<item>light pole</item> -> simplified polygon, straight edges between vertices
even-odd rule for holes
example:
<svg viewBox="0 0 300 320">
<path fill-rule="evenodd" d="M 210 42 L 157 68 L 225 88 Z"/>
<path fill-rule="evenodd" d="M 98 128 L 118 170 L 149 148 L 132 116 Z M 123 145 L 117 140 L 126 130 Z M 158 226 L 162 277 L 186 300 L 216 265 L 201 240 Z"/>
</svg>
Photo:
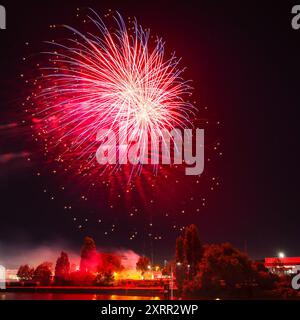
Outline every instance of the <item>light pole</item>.
<svg viewBox="0 0 300 320">
<path fill-rule="evenodd" d="M 174 293 L 173 280 L 173 268 L 171 263 L 171 287 L 170 285 L 171 289 L 170 287 L 171 291 L 171 299 L 172 301 L 174 297 Z"/>
</svg>

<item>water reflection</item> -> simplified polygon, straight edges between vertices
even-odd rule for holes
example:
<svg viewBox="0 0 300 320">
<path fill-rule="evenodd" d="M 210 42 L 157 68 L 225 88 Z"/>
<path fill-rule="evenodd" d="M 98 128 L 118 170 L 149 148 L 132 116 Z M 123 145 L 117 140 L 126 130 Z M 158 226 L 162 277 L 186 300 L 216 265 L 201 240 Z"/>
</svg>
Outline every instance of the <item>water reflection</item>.
<svg viewBox="0 0 300 320">
<path fill-rule="evenodd" d="M 13 292 L 5 292 L 0 294 L 0 300 L 160 300 L 160 296 L 141 296 L 119 295 L 114 295 L 94 294 L 72 293 L 37 293 L 17 292 L 19 293 Z"/>
</svg>

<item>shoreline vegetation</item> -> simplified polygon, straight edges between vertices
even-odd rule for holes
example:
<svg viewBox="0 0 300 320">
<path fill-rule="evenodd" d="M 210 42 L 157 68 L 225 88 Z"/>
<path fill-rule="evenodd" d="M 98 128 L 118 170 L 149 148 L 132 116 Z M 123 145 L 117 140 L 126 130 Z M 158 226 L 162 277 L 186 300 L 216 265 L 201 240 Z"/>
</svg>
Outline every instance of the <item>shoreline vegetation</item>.
<svg viewBox="0 0 300 320">
<path fill-rule="evenodd" d="M 134 263 L 133 271 L 124 267 L 122 257 L 115 253 L 98 252 L 94 239 L 89 237 L 85 238 L 81 249 L 80 264 L 77 269 L 72 271 L 71 265 L 67 252 L 62 252 L 58 258 L 54 269 L 51 262 L 43 262 L 35 268 L 25 265 L 20 266 L 17 274 L 19 281 L 7 284 L 6 292 L 58 293 L 79 294 L 89 293 L 97 295 L 102 293 L 129 296 L 133 295 L 144 296 L 158 296 L 163 298 L 213 300 L 219 299 L 226 300 L 236 299 L 241 300 L 276 300 L 281 299 L 300 300 L 300 292 L 292 288 L 291 283 L 292 275 L 285 272 L 284 266 L 277 268 L 275 274 L 266 268 L 263 261 L 252 260 L 247 253 L 241 251 L 229 243 L 213 244 L 202 244 L 198 229 L 194 224 L 186 227 L 183 233 L 176 239 L 174 258 L 162 266 L 156 265 L 146 256 L 139 256 Z"/>
</svg>

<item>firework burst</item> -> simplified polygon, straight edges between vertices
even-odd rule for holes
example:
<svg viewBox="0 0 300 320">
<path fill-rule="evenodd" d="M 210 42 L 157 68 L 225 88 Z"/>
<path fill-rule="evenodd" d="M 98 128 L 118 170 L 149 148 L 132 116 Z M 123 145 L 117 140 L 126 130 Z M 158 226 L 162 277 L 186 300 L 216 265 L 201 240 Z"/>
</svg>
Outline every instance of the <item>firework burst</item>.
<svg viewBox="0 0 300 320">
<path fill-rule="evenodd" d="M 219 142 L 206 139 L 206 154 L 207 160 L 205 173 L 200 176 L 184 176 L 184 166 L 178 165 L 124 164 L 100 165 L 96 160 L 97 151 L 100 143 L 99 130 L 106 129 L 119 133 L 117 150 L 127 144 L 139 144 L 140 150 L 147 149 L 149 132 L 154 131 L 159 132 L 194 127 L 210 129 L 215 125 L 208 119 L 207 106 L 201 108 L 202 118 L 196 117 L 196 109 L 190 101 L 192 89 L 189 82 L 183 79 L 184 68 L 180 68 L 180 59 L 166 53 L 163 41 L 150 35 L 150 31 L 144 29 L 133 19 L 128 19 L 127 25 L 119 14 L 105 15 L 105 23 L 93 10 L 87 20 L 78 8 L 77 16 L 83 23 L 82 31 L 66 26 L 58 30 L 57 25 L 49 26 L 60 40 L 46 43 L 44 52 L 37 62 L 36 48 L 30 50 L 23 60 L 26 64 L 26 71 L 20 75 L 31 91 L 21 105 L 26 117 L 22 122 L 25 126 L 26 134 L 30 123 L 33 139 L 40 144 L 44 159 L 40 168 L 34 171 L 45 198 L 62 204 L 61 209 L 69 215 L 72 222 L 80 231 L 97 226 L 101 229 L 104 239 L 123 229 L 128 231 L 128 239 L 132 240 L 145 238 L 160 241 L 167 229 L 172 232 L 182 231 L 186 223 L 191 222 L 205 210 L 211 192 L 218 188 L 220 179 L 208 172 L 214 173 L 215 160 L 222 156 Z M 40 160 L 40 153 L 33 152 L 30 161 Z M 176 140 L 169 136 L 169 144 L 176 148 Z M 58 175 L 53 186 L 50 175 Z M 39 72 L 38 76 L 32 76 L 31 69 Z M 32 62 L 32 68 L 28 69 L 27 60 Z M 65 38 L 65 31 L 69 32 L 69 37 Z M 28 41 L 25 46 L 31 47 Z"/>
<path fill-rule="evenodd" d="M 164 42 L 159 37 L 151 41 L 150 30 L 145 30 L 134 20 L 132 29 L 127 26 L 119 13 L 114 16 L 114 27 L 110 29 L 96 13 L 92 10 L 92 16 L 88 16 L 90 23 L 95 26 L 97 32 L 93 33 L 87 32 L 83 33 L 69 26 L 63 26 L 71 31 L 74 37 L 63 43 L 49 42 L 56 47 L 53 52 L 45 52 L 49 57 L 49 65 L 41 68 L 43 74 L 40 79 L 40 90 L 35 96 L 37 107 L 37 116 L 42 119 L 41 131 L 52 139 L 52 145 L 59 148 L 57 160 L 61 161 L 72 160 L 73 164 L 77 161 L 80 172 L 86 172 L 98 165 L 95 161 L 95 154 L 100 141 L 106 138 L 98 134 L 101 129 L 108 129 L 119 133 L 119 147 L 130 142 L 137 142 L 144 155 L 148 145 L 148 136 L 150 132 L 162 133 L 165 129 L 184 128 L 189 124 L 195 108 L 188 100 L 191 94 L 190 83 L 182 78 L 183 69 L 179 69 L 179 61 L 174 54 L 169 58 L 165 58 Z"/>
</svg>

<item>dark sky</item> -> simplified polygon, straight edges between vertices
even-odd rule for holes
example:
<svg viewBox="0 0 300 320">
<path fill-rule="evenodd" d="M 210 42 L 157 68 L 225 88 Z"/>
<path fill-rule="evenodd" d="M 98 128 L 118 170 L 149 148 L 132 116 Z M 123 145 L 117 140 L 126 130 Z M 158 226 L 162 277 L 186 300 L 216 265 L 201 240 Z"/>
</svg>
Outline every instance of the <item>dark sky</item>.
<svg viewBox="0 0 300 320">
<path fill-rule="evenodd" d="M 194 81 L 195 95 L 200 104 L 209 108 L 207 117 L 220 120 L 221 126 L 215 134 L 222 143 L 223 158 L 214 167 L 221 180 L 220 190 L 211 198 L 203 214 L 192 221 L 198 225 L 204 242 L 230 242 L 243 249 L 246 243 L 250 256 L 257 258 L 274 255 L 281 249 L 291 256 L 299 256 L 298 241 L 300 218 L 298 210 L 299 206 L 298 134 L 299 118 L 300 31 L 291 29 L 291 9 L 294 3 L 286 1 L 225 1 L 221 4 L 216 1 L 199 1 L 195 4 L 185 1 L 45 1 L 38 2 L 24 1 L 19 3 L 11 0 L 5 5 L 7 12 L 7 30 L 0 30 L 0 66 L 1 70 L 0 87 L 1 136 L 0 147 L 0 170 L 1 218 L 0 243 L 4 246 L 16 246 L 26 243 L 33 246 L 62 241 L 69 243 L 71 247 L 78 249 L 84 235 L 91 234 L 101 247 L 126 247 L 148 255 L 153 248 L 156 259 L 171 257 L 176 234 L 166 232 L 165 241 L 153 245 L 146 236 L 143 241 L 131 242 L 120 231 L 107 239 L 100 235 L 102 227 L 91 225 L 80 231 L 74 225 L 69 216 L 62 211 L 63 200 L 51 201 L 42 194 L 43 185 L 33 176 L 37 166 L 45 166 L 42 160 L 27 165 L 19 153 L 33 149 L 29 130 L 23 127 L 8 128 L 4 125 L 21 122 L 20 104 L 26 93 L 18 76 L 25 69 L 21 59 L 25 53 L 25 41 L 38 43 L 49 39 L 49 25 L 55 23 L 73 24 L 76 7 L 91 7 L 101 14 L 110 8 L 117 10 L 124 16 L 135 16 L 140 23 L 165 39 L 168 47 L 183 58 L 184 64 L 188 66 L 188 76 Z M 8 161 L 2 156 L 11 152 L 16 158 Z M 112 214 L 96 205 L 94 210 L 102 210 L 101 215 Z M 57 185 L 57 180 L 47 176 L 50 185 Z M 93 202 L 85 209 L 93 212 Z"/>
</svg>

